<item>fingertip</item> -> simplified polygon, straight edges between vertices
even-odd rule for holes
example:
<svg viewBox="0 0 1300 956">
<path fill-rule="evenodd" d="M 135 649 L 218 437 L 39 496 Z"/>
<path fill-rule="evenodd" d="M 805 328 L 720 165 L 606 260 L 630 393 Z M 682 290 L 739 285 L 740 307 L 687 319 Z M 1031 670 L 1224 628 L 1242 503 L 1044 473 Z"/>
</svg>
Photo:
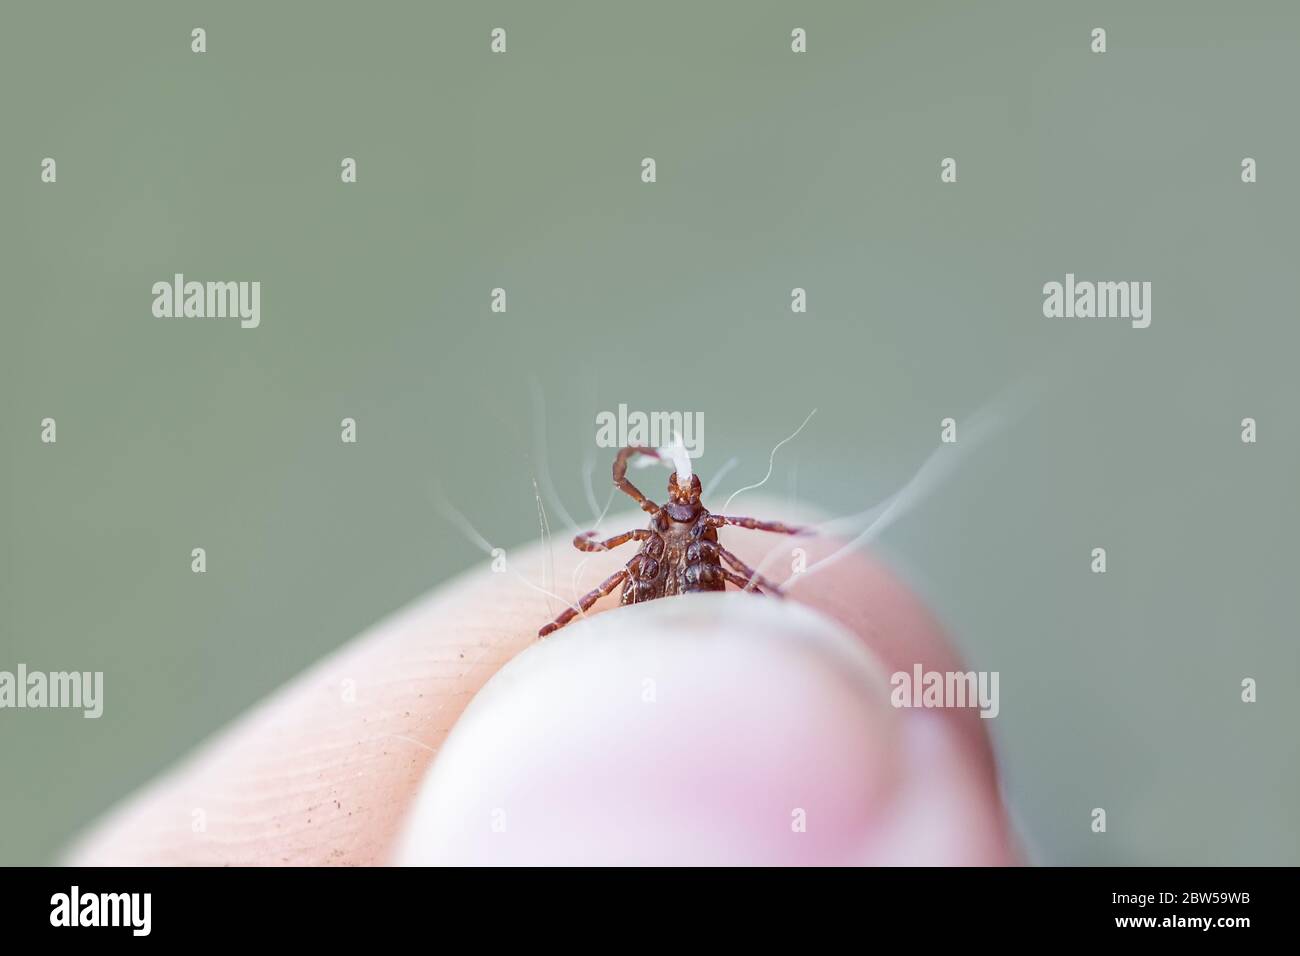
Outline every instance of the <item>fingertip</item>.
<svg viewBox="0 0 1300 956">
<path fill-rule="evenodd" d="M 911 768 L 903 716 L 890 706 L 885 670 L 861 640 L 831 619 L 796 602 L 773 602 L 754 594 L 686 595 L 576 622 L 559 635 L 524 652 L 491 680 L 461 717 L 415 797 L 395 859 L 402 864 L 635 864 L 718 865 L 853 864 L 889 856 L 913 827 L 932 826 L 898 804 Z M 944 780 L 955 796 L 983 796 L 973 782 L 959 774 Z M 947 850 L 962 860 L 969 855 L 966 840 Z"/>
</svg>

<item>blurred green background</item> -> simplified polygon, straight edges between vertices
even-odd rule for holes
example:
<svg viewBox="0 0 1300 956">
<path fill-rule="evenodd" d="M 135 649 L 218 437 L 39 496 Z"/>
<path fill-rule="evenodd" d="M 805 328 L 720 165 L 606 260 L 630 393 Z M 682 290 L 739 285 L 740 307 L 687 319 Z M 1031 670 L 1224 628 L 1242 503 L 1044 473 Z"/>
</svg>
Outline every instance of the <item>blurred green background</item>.
<svg viewBox="0 0 1300 956">
<path fill-rule="evenodd" d="M 874 545 L 936 609 L 975 668 L 1001 672 L 1001 716 L 990 722 L 1012 809 L 1036 860 L 1049 863 L 1300 864 L 1297 675 L 1297 383 L 1295 46 L 1300 10 L 1292 3 L 529 3 L 6 3 L 0 13 L 0 275 L 6 295 L 0 332 L 0 669 L 104 670 L 105 714 L 0 710 L 0 864 L 51 862 L 71 834 L 312 661 L 482 555 L 436 512 L 437 487 L 501 547 L 538 536 L 532 482 L 541 423 L 549 475 L 569 512 L 588 522 L 582 464 L 595 460 L 601 504 L 610 452 L 594 447 L 595 413 L 619 406 L 703 412 L 705 479 L 735 455 L 724 493 L 761 478 L 772 446 L 818 408 L 807 429 L 779 453 L 769 491 L 839 514 L 859 511 L 903 485 L 938 443 L 940 418 L 964 420 L 1020 382 L 1039 382 L 1001 428 Z M 1088 279 L 1152 281 L 1153 324 L 1043 318 L 1041 286 L 1069 272 Z M 178 271 L 194 279 L 262 281 L 262 323 L 152 317 L 150 286 Z M 1241 157 L 1258 159 L 1259 183 L 1240 183 Z M 508 29 L 508 54 L 488 53 L 494 26 Z M 1094 546 L 1109 549 L 1108 574 L 1089 573 Z M 359 183 L 340 183 L 342 157 L 358 159 Z M 1108 29 L 1108 53 L 1089 52 L 1092 27 Z M 39 442 L 43 417 L 58 419 L 57 445 Z M 1259 420 L 1258 444 L 1239 441 L 1244 416 Z M 793 287 L 808 289 L 809 313 L 790 313 Z M 357 419 L 358 444 L 340 443 L 339 421 Z M 1245 676 L 1259 680 L 1259 703 L 1239 701 Z M 809 53 L 790 53 L 792 28 L 807 29 Z M 208 573 L 190 572 L 191 548 L 207 548 Z M 1091 808 L 1107 808 L 1108 833 L 1090 832 Z M 958 183 L 940 184 L 939 162 L 957 159 Z M 658 183 L 640 183 L 642 157 L 657 159 Z M 194 26 L 207 29 L 208 53 L 189 52 Z M 39 182 L 45 156 L 57 159 L 58 184 Z M 495 286 L 507 288 L 508 313 L 488 310 Z"/>
</svg>

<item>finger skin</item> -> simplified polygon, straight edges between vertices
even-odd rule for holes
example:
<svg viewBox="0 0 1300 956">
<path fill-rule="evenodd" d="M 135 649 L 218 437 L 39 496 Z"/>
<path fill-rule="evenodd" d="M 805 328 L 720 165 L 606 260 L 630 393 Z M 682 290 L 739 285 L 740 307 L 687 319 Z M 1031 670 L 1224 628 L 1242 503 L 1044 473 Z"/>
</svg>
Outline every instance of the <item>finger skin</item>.
<svg viewBox="0 0 1300 956">
<path fill-rule="evenodd" d="M 494 573 L 484 565 L 442 585 L 324 659 L 204 745 L 186 761 L 116 809 L 74 844 L 66 860 L 81 865 L 369 865 L 388 863 L 426 770 L 473 695 L 508 661 L 537 641 L 537 628 L 563 610 L 563 604 L 526 585 L 513 573 Z M 805 603 L 840 623 L 859 639 L 886 671 L 961 669 L 938 623 L 898 579 L 874 559 L 854 554 L 790 587 L 788 600 Z M 944 727 L 941 743 L 960 758 L 963 786 L 978 793 L 981 804 L 999 803 L 992 753 L 977 714 L 969 710 L 928 711 L 924 724 Z M 633 554 L 635 545 L 584 555 L 557 541 L 553 551 L 558 592 L 568 599 L 608 576 Z M 723 529 L 726 546 L 755 568 L 773 547 L 805 549 L 809 567 L 837 543 L 814 537 L 786 539 L 751 530 Z M 539 545 L 506 554 L 512 572 L 539 583 L 549 562 Z M 765 518 L 806 522 L 808 518 L 757 498 L 746 507 Z M 604 524 L 611 534 L 644 524 L 644 515 L 626 514 Z M 790 561 L 784 558 L 761 569 L 780 583 L 789 576 Z M 619 613 L 617 592 L 597 603 L 591 613 Z"/>
<path fill-rule="evenodd" d="M 808 606 L 734 593 L 689 595 L 637 605 L 576 624 L 559 639 L 536 644 L 505 666 L 480 692 L 453 729 L 416 798 L 396 859 L 407 865 L 663 865 L 750 866 L 910 864 L 985 865 L 1008 862 L 1000 806 L 980 785 L 955 734 L 891 705 L 888 675 L 857 637 Z"/>
</svg>

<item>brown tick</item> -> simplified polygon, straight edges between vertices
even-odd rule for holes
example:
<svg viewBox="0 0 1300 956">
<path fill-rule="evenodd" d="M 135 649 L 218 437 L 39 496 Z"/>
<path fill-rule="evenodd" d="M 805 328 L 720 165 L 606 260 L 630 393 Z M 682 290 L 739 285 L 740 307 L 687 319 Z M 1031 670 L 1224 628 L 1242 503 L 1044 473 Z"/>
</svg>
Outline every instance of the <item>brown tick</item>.
<svg viewBox="0 0 1300 956">
<path fill-rule="evenodd" d="M 626 477 L 628 458 L 638 454 L 660 459 L 658 450 L 634 445 L 620 449 L 612 469 L 614 485 L 636 501 L 652 517 L 646 528 L 630 530 L 601 541 L 595 539 L 596 531 L 583 532 L 572 541 L 576 549 L 586 552 L 606 551 L 632 540 L 641 541 L 640 550 L 623 567 L 538 631 L 540 638 L 551 634 L 622 584 L 621 604 L 627 605 L 685 593 L 725 590 L 728 582 L 740 588 L 781 597 L 780 589 L 741 561 L 718 541 L 717 528 L 729 525 L 784 534 L 805 534 L 805 529 L 750 518 L 711 514 L 700 502 L 701 482 L 694 473 L 679 483 L 679 469 L 668 477 L 668 503 L 661 506 L 646 498 Z"/>
</svg>

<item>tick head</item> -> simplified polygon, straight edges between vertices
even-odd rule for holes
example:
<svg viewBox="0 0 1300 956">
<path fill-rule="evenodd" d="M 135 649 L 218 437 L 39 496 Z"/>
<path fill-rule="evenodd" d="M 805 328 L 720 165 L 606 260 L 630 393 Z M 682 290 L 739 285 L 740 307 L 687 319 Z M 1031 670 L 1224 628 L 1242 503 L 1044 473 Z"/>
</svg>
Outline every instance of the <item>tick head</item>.
<svg viewBox="0 0 1300 956">
<path fill-rule="evenodd" d="M 694 505 L 699 503 L 702 488 L 701 483 L 697 475 L 692 475 L 688 484 L 679 484 L 678 474 L 674 471 L 670 474 L 668 482 L 668 492 L 671 503 Z"/>
</svg>

